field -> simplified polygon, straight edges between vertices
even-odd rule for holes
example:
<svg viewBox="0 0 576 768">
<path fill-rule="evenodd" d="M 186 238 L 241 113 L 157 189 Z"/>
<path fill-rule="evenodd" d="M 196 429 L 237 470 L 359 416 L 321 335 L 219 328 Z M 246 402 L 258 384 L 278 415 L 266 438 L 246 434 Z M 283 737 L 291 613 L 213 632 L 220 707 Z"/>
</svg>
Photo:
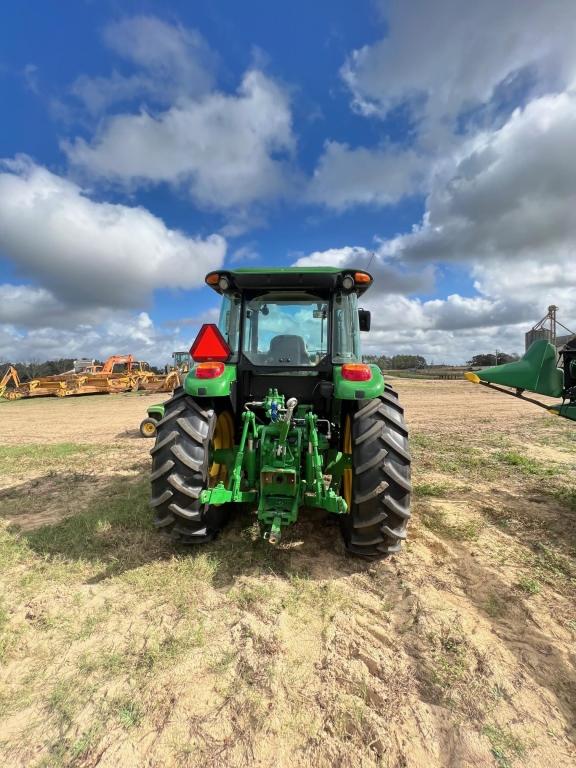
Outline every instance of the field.
<svg viewBox="0 0 576 768">
<path fill-rule="evenodd" d="M 108 768 L 285 767 L 344 768 L 571 767 L 576 764 L 576 686 L 574 642 L 576 638 L 576 425 L 547 415 L 544 411 L 464 382 L 403 380 L 395 381 L 406 408 L 413 442 L 415 497 L 411 539 L 401 555 L 376 565 L 345 558 L 335 523 L 308 511 L 276 550 L 260 541 L 251 516 L 241 516 L 216 543 L 196 551 L 178 551 L 152 529 L 147 504 L 150 441 L 139 438 L 137 428 L 147 406 L 159 397 L 131 395 L 1 402 L 0 545 L 0 764 L 14 768 L 104 767 Z"/>
</svg>

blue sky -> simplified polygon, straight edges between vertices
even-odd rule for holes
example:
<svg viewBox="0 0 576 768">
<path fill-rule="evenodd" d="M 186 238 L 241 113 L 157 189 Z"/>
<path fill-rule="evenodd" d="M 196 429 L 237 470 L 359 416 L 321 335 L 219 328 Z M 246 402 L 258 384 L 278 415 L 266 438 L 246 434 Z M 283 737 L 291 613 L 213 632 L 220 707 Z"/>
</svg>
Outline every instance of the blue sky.
<svg viewBox="0 0 576 768">
<path fill-rule="evenodd" d="M 33 0 L 4 8 L 0 36 L 0 159 L 0 360 L 132 352 L 158 363 L 168 359 L 171 349 L 189 345 L 201 321 L 210 317 L 217 302 L 202 285 L 203 273 L 214 266 L 303 264 L 370 265 L 377 279 L 366 304 L 374 312 L 369 351 L 418 353 L 436 361 L 462 361 L 486 349 L 521 350 L 524 330 L 543 315 L 549 302 L 559 304 L 564 323 L 574 322 L 573 211 L 576 194 L 575 10 L 570 0 L 560 0 L 545 10 L 537 0 L 487 0 L 482 5 L 452 0 L 360 0 L 356 2 L 94 2 Z"/>
</svg>

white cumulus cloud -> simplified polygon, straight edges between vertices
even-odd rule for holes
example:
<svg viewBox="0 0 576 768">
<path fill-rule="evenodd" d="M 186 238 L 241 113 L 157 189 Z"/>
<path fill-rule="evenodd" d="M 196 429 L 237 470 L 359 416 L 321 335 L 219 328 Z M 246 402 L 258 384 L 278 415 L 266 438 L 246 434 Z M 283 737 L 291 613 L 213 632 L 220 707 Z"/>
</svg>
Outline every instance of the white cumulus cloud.
<svg viewBox="0 0 576 768">
<path fill-rule="evenodd" d="M 413 231 L 378 243 L 369 266 L 377 281 L 362 303 L 373 311 L 373 332 L 368 340 L 372 349 L 408 351 L 413 350 L 435 358 L 455 361 L 469 358 L 476 350 L 507 347 L 508 351 L 523 351 L 524 332 L 545 314 L 548 304 L 559 305 L 561 322 L 576 330 L 576 281 L 574 249 L 576 235 L 576 93 L 570 90 L 535 98 L 524 108 L 515 110 L 501 127 L 481 132 L 460 142 L 435 165 L 423 220 Z M 410 281 L 434 265 L 442 275 L 442 263 L 455 263 L 473 280 L 475 295 L 465 297 L 454 292 L 444 298 L 423 299 L 407 297 Z M 338 248 L 300 258 L 299 265 L 367 266 L 369 252 L 363 248 Z M 395 288 L 397 275 L 408 283 Z M 419 287 L 416 292 L 433 292 Z"/>
<path fill-rule="evenodd" d="M 430 292 L 434 284 L 434 271 L 433 267 L 415 270 L 404 269 L 402 265 L 384 257 L 377 251 L 372 251 L 364 247 L 354 246 L 345 246 L 338 248 L 331 248 L 324 251 L 317 251 L 305 256 L 301 256 L 295 261 L 293 266 L 308 267 L 320 267 L 331 266 L 335 267 L 364 269 L 370 272 L 374 278 L 379 293 L 384 295 L 393 294 L 409 294 Z"/>
<path fill-rule="evenodd" d="M 429 162 L 415 151 L 387 145 L 374 149 L 362 147 L 353 148 L 338 142 L 328 141 L 320 158 L 308 188 L 307 199 L 311 202 L 320 203 L 330 208 L 341 210 L 360 204 L 383 206 L 395 204 L 405 197 L 422 191 L 424 178 Z"/>
<path fill-rule="evenodd" d="M 157 217 L 144 208 L 94 201 L 78 185 L 49 171 L 26 158 L 2 162 L 0 169 L 0 253 L 9 258 L 23 276 L 37 283 L 66 305 L 87 305 L 118 308 L 139 307 L 147 303 L 155 288 L 192 288 L 202 285 L 204 273 L 222 265 L 227 244 L 220 235 L 210 235 L 204 239 L 190 237 L 179 231 L 170 229 Z"/>
<path fill-rule="evenodd" d="M 50 316 L 42 323 L 42 316 L 37 316 L 35 328 L 26 328 L 0 323 L 0 373 L 7 362 L 23 362 L 67 358 L 105 359 L 112 354 L 133 354 L 136 358 L 161 366 L 171 362 L 171 353 L 177 350 L 188 349 L 196 333 L 196 328 L 158 328 L 146 312 L 134 313 L 117 310 L 98 314 L 81 322 L 76 322 L 78 317 L 68 314 L 68 324 L 54 325 Z"/>
<path fill-rule="evenodd" d="M 561 89 L 571 84 L 576 76 L 576 16 L 573 0 L 555 0 L 549 3 L 538 0 L 485 0 L 476 3 L 471 0 L 410 0 L 379 0 L 387 25 L 387 34 L 379 41 L 353 52 L 343 70 L 343 76 L 353 93 L 356 107 L 366 114 L 385 114 L 399 105 L 410 104 L 417 117 L 425 117 L 438 126 L 443 123 L 451 124 L 461 112 L 488 102 L 494 97 L 498 88 L 523 72 L 536 79 L 540 87 Z"/>
<path fill-rule="evenodd" d="M 90 113 L 99 114 L 117 103 L 139 98 L 150 99 L 156 103 L 165 104 L 186 96 L 199 96 L 211 90 L 214 82 L 215 57 L 198 31 L 179 25 L 169 24 L 154 16 L 141 15 L 122 19 L 106 25 L 103 35 L 104 42 L 116 55 L 136 67 L 136 71 L 128 74 L 114 70 L 109 76 L 92 77 L 85 75 L 78 77 L 71 87 L 71 93 L 83 103 Z"/>
<path fill-rule="evenodd" d="M 476 135 L 456 150 L 452 158 L 446 158 L 432 181 L 423 222 L 412 232 L 389 241 L 384 248 L 386 252 L 411 263 L 426 263 L 432 261 L 454 261 L 472 264 L 479 279 L 487 267 L 502 265 L 503 271 L 510 270 L 512 263 L 531 263 L 540 273 L 535 283 L 542 287 L 572 282 L 571 271 L 563 267 L 573 261 L 573 246 L 576 235 L 576 220 L 573 214 L 576 204 L 576 92 L 568 91 L 535 99 L 524 108 L 516 110 L 501 128 Z M 518 269 L 513 281 L 523 280 L 523 271 Z M 533 268 L 530 279 L 534 281 Z"/>
<path fill-rule="evenodd" d="M 252 70 L 245 75 L 236 94 L 230 95 L 214 91 L 200 98 L 183 100 L 157 115 L 145 110 L 138 113 L 117 115 L 106 120 L 91 143 L 79 138 L 63 145 L 71 163 L 93 177 L 128 185 L 168 183 L 187 189 L 198 206 L 213 209 L 243 208 L 257 202 L 267 201 L 284 195 L 290 182 L 286 160 L 294 148 L 289 100 L 285 91 L 271 79 L 258 70 Z"/>
</svg>

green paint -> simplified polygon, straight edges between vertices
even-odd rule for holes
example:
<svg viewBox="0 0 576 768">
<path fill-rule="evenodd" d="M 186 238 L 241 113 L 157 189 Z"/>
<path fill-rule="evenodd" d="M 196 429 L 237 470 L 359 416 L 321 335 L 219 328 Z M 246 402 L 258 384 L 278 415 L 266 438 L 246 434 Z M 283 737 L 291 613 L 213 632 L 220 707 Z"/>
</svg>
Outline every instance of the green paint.
<svg viewBox="0 0 576 768">
<path fill-rule="evenodd" d="M 526 391 L 553 397 L 560 397 L 565 398 L 561 404 L 550 406 L 549 411 L 553 414 L 576 421 L 576 400 L 574 396 L 574 388 L 564 382 L 564 370 L 557 366 L 558 352 L 551 343 L 543 339 L 535 341 L 519 361 L 476 371 L 475 374 L 469 373 L 464 375 L 474 382 L 474 376 L 486 383 L 499 385 L 516 389 L 521 392 Z M 576 360 L 570 360 L 568 367 L 569 377 L 576 375 Z"/>
<path fill-rule="evenodd" d="M 335 399 L 344 400 L 372 399 L 381 395 L 384 391 L 385 386 L 383 374 L 377 365 L 371 363 L 372 378 L 367 381 L 348 381 L 342 377 L 342 366 L 334 366 L 333 373 L 333 381 L 335 386 L 334 395 Z M 360 397 L 357 395 L 361 393 Z"/>
<path fill-rule="evenodd" d="M 332 267 L 281 267 L 277 268 L 239 268 L 228 272 L 233 275 L 238 274 L 270 275 L 297 274 L 339 274 L 343 272 L 340 268 Z"/>
<path fill-rule="evenodd" d="M 346 501 L 337 493 L 343 469 L 350 464 L 350 458 L 339 452 L 329 451 L 326 437 L 318 432 L 316 415 L 308 408 L 304 412 L 301 407 L 290 422 L 284 419 L 284 400 L 274 389 L 270 389 L 265 399 L 269 423 L 259 424 L 252 410 L 242 413 L 243 427 L 240 443 L 232 449 L 215 451 L 213 459 L 226 464 L 229 469 L 226 482 L 221 482 L 212 488 L 202 491 L 200 498 L 202 503 L 216 505 L 227 503 L 258 502 L 258 519 L 266 530 L 266 535 L 274 541 L 279 541 L 283 527 L 296 522 L 300 506 L 318 507 L 335 514 L 347 513 Z M 271 421 L 277 414 L 270 404 L 281 403 L 277 421 Z"/>
<path fill-rule="evenodd" d="M 565 418 L 576 421 L 576 402 L 569 402 L 559 405 L 551 406 L 548 410 L 552 413 Z"/>
<path fill-rule="evenodd" d="M 164 417 L 165 409 L 164 404 L 156 404 L 148 407 L 147 413 L 150 418 L 156 418 L 158 421 Z"/>
<path fill-rule="evenodd" d="M 231 392 L 233 383 L 237 380 L 237 370 L 235 365 L 226 365 L 222 375 L 212 379 L 200 379 L 196 377 L 196 366 L 193 366 L 187 375 L 184 382 L 184 388 L 186 393 L 194 397 L 208 397 L 208 398 L 229 396 Z"/>
<path fill-rule="evenodd" d="M 551 397 L 561 397 L 564 386 L 563 371 L 557 367 L 557 350 L 553 345 L 545 340 L 537 340 L 530 347 L 520 361 L 487 368 L 475 373 L 483 381 L 526 390 Z"/>
</svg>

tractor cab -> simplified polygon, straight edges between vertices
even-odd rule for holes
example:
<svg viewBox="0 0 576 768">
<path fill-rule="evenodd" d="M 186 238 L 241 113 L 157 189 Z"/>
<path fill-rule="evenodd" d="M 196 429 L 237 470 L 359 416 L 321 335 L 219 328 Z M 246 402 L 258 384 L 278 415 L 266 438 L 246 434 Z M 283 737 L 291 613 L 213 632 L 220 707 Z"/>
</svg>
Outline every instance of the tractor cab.
<svg viewBox="0 0 576 768">
<path fill-rule="evenodd" d="M 301 402 L 311 403 L 325 415 L 334 392 L 334 366 L 362 363 L 360 330 L 370 328 L 370 313 L 358 308 L 358 299 L 373 281 L 367 272 L 345 272 L 332 268 L 294 270 L 290 269 L 262 270 L 242 269 L 231 272 L 215 272 L 207 275 L 205 282 L 222 297 L 218 329 L 230 352 L 227 364 L 234 365 L 237 378 L 233 393 L 237 407 L 239 392 L 244 401 L 261 399 L 272 386 L 286 397 L 296 397 Z"/>
</svg>

